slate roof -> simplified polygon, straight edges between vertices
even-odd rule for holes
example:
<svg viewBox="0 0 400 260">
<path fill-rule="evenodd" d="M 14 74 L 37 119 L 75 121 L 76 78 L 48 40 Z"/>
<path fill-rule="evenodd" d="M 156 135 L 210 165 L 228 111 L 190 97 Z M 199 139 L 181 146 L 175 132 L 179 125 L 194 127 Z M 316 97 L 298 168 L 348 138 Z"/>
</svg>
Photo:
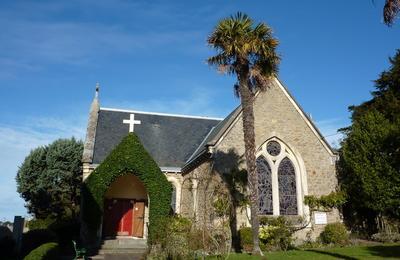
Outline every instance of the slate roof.
<svg viewBox="0 0 400 260">
<path fill-rule="evenodd" d="M 241 106 L 239 106 L 234 110 L 224 119 L 218 123 L 215 127 L 211 129 L 210 133 L 205 137 L 203 141 L 196 150 L 193 154 L 188 160 L 185 166 L 188 165 L 198 157 L 202 154 L 207 151 L 207 146 L 211 146 L 215 145 L 222 135 L 226 130 L 233 122 L 237 116 L 241 111 Z"/>
<path fill-rule="evenodd" d="M 135 132 L 148 152 L 151 154 L 162 170 L 169 171 L 181 170 L 184 171 L 194 162 L 203 156 L 208 154 L 208 147 L 216 145 L 218 141 L 235 120 L 242 110 L 241 106 L 237 106 L 225 119 L 165 114 L 104 108 L 99 109 L 93 153 L 93 164 L 100 164 L 111 151 L 128 133 L 129 125 L 122 123 L 124 119 L 129 119 L 130 114 L 135 114 L 135 120 L 141 120 L 141 125 L 135 125 Z M 323 136 L 312 120 L 308 116 L 296 101 L 285 86 L 277 79 L 275 84 L 280 84 L 289 97 L 299 109 L 306 120 L 316 132 L 317 135 L 331 152 L 334 153 L 332 148 Z"/>
<path fill-rule="evenodd" d="M 135 114 L 135 120 L 140 120 L 141 124 L 134 126 L 134 131 L 138 136 L 145 148 L 149 152 L 160 167 L 174 167 L 181 168 L 199 147 L 205 138 L 216 125 L 221 122 L 221 119 L 189 116 L 173 115 L 135 111 L 100 108 L 98 118 L 92 164 L 100 164 L 112 150 L 128 133 L 129 125 L 123 123 L 123 119 L 129 119 L 130 114 Z"/>
</svg>

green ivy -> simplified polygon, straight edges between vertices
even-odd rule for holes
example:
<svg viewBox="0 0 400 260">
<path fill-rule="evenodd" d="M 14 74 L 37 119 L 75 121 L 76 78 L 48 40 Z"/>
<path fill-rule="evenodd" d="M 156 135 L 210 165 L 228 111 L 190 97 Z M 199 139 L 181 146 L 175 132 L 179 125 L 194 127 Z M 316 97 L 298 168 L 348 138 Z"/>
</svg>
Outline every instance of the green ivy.
<svg viewBox="0 0 400 260">
<path fill-rule="evenodd" d="M 321 196 L 318 198 L 314 196 L 311 195 L 305 196 L 304 203 L 309 206 L 311 211 L 317 211 L 315 210 L 325 211 L 329 211 L 333 208 L 337 208 L 343 205 L 346 201 L 346 197 L 344 193 L 342 192 L 331 192 L 330 194 Z"/>
<path fill-rule="evenodd" d="M 149 195 L 149 230 L 148 242 L 152 244 L 152 239 L 159 230 L 163 229 L 162 225 L 164 220 L 169 215 L 172 190 L 171 185 L 156 163 L 140 142 L 137 136 L 133 133 L 129 133 L 111 153 L 106 158 L 89 176 L 84 183 L 82 193 L 83 199 L 82 218 L 91 233 L 97 231 L 100 226 L 103 213 L 104 199 L 105 194 L 112 183 L 118 178 L 124 175 L 133 174 L 141 180 L 146 188 Z"/>
</svg>

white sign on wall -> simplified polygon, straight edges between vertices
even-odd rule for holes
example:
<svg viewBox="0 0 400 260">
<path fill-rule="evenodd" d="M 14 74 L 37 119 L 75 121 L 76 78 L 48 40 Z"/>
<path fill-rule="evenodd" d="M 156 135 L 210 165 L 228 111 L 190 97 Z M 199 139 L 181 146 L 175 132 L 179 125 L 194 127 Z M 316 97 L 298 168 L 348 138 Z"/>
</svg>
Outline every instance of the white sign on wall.
<svg viewBox="0 0 400 260">
<path fill-rule="evenodd" d="M 326 212 L 315 212 L 314 215 L 315 224 L 327 224 L 327 216 Z"/>
</svg>

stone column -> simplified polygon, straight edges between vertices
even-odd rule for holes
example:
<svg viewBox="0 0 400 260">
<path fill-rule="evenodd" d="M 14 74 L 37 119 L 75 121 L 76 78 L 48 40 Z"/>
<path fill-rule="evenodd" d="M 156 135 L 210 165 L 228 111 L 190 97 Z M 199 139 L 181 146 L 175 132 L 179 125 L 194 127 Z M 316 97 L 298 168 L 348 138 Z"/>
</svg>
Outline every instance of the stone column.
<svg viewBox="0 0 400 260">
<path fill-rule="evenodd" d="M 197 203 L 198 205 L 197 201 L 198 189 L 197 191 L 198 187 L 198 181 L 197 179 L 193 179 L 192 182 L 193 199 L 193 212 L 196 219 L 196 223 L 197 221 L 198 216 L 197 211 Z"/>
</svg>

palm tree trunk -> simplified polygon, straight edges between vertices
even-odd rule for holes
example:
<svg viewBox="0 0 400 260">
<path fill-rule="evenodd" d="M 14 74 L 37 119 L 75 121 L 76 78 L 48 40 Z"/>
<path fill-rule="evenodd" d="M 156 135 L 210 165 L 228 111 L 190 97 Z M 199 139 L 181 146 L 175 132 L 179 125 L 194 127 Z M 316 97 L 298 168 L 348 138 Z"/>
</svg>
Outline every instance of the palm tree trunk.
<svg viewBox="0 0 400 260">
<path fill-rule="evenodd" d="M 252 254 L 257 255 L 263 255 L 259 245 L 259 229 L 258 206 L 258 180 L 256 172 L 255 143 L 254 118 L 253 106 L 254 96 L 248 86 L 248 70 L 245 70 L 239 77 L 239 84 L 240 96 L 243 114 L 242 117 L 245 148 L 245 154 L 248 177 L 248 184 L 250 192 L 251 223 L 252 228 L 253 246 Z"/>
</svg>

